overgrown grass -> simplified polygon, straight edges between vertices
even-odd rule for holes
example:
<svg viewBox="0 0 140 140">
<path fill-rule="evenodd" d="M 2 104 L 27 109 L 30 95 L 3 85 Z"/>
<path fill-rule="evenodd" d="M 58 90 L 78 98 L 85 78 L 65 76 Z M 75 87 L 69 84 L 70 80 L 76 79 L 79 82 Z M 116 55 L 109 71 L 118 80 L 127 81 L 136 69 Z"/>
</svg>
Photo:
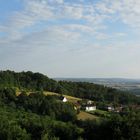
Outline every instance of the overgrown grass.
<svg viewBox="0 0 140 140">
<path fill-rule="evenodd" d="M 107 118 L 105 117 L 110 117 L 111 113 L 111 112 L 100 110 L 98 109 L 94 111 L 90 111 L 89 113 L 95 115 L 99 117 L 102 117 Z"/>
<path fill-rule="evenodd" d="M 76 103 L 78 101 L 83 100 L 80 98 L 74 97 L 72 96 L 64 95 L 62 96 L 66 97 L 69 102 Z M 54 95 L 60 96 L 60 94 L 52 92 L 45 91 L 44 94 L 45 96 Z"/>
</svg>

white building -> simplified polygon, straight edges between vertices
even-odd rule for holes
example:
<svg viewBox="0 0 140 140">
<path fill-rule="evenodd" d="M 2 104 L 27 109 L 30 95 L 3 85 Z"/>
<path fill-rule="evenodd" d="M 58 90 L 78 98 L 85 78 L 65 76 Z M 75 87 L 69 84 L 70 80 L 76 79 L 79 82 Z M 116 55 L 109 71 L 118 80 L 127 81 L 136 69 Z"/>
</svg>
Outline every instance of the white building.
<svg viewBox="0 0 140 140">
<path fill-rule="evenodd" d="M 85 107 L 86 112 L 87 111 L 95 111 L 96 110 L 96 106 L 88 105 Z"/>
<path fill-rule="evenodd" d="M 65 102 L 67 102 L 67 98 L 65 96 L 62 101 Z"/>
<path fill-rule="evenodd" d="M 68 101 L 67 98 L 61 95 L 59 98 L 62 102 L 67 102 Z"/>
<path fill-rule="evenodd" d="M 114 107 L 110 106 L 107 106 L 107 110 L 110 111 L 114 111 Z"/>
</svg>

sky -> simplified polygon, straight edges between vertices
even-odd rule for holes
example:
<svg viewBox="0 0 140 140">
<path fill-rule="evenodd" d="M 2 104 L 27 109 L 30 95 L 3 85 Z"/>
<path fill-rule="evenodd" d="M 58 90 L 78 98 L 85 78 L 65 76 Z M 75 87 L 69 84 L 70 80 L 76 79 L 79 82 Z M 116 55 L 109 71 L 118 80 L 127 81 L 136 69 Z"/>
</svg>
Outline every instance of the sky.
<svg viewBox="0 0 140 140">
<path fill-rule="evenodd" d="M 27 71 L 40 72 L 52 77 L 95 78 L 136 78 L 140 79 L 140 67 L 139 63 L 140 57 L 140 0 L 0 0 L 0 70 L 6 70 L 8 69 L 16 71 Z"/>
</svg>

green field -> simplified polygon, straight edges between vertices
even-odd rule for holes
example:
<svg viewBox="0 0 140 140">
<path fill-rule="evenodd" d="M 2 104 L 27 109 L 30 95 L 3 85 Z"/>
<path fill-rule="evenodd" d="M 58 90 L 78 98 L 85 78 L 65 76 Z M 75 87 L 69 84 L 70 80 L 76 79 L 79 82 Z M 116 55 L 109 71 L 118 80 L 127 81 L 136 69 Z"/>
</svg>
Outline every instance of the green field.
<svg viewBox="0 0 140 140">
<path fill-rule="evenodd" d="M 100 118 L 96 116 L 84 111 L 79 111 L 81 112 L 77 115 L 77 119 L 80 120 L 88 120 L 86 119 L 93 120 Z"/>
<path fill-rule="evenodd" d="M 83 100 L 80 98 L 74 97 L 72 96 L 64 95 L 62 96 L 66 97 L 69 102 L 76 103 L 78 101 Z M 45 91 L 43 94 L 46 96 L 52 95 L 56 95 L 59 96 L 60 94 L 52 92 Z"/>
</svg>

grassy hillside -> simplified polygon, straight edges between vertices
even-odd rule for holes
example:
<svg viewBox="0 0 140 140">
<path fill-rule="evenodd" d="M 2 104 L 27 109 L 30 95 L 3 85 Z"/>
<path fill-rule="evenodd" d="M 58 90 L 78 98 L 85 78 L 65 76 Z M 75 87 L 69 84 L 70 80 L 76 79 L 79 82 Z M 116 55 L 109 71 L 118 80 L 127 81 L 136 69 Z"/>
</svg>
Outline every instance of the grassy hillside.
<svg viewBox="0 0 140 140">
<path fill-rule="evenodd" d="M 81 98 L 73 97 L 74 96 L 62 95 L 67 98 L 69 102 L 76 103 L 78 101 L 83 100 Z M 61 94 L 52 92 L 44 91 L 43 94 L 47 96 L 48 95 L 55 95 L 59 96 Z"/>
<path fill-rule="evenodd" d="M 16 87 L 20 89 L 20 90 L 24 90 L 32 92 L 33 91 L 46 91 L 53 92 L 70 96 L 73 96 L 79 98 L 84 98 L 92 100 L 95 100 L 99 102 L 103 102 L 119 104 L 140 104 L 140 98 L 139 98 L 134 95 L 111 88 L 100 85 L 95 84 L 91 83 L 83 82 L 74 82 L 58 81 L 53 80 L 42 74 L 38 73 L 34 73 L 29 71 L 27 72 L 22 72 L 16 73 L 18 72 L 11 71 L 7 70 L 9 71 L 0 71 L 0 87 Z M 70 98 L 72 99 L 70 100 L 76 100 L 74 99 Z"/>
<path fill-rule="evenodd" d="M 80 120 L 93 120 L 98 119 L 100 118 L 95 115 L 93 115 L 84 111 L 79 111 L 81 112 L 77 115 L 77 119 Z"/>
</svg>

